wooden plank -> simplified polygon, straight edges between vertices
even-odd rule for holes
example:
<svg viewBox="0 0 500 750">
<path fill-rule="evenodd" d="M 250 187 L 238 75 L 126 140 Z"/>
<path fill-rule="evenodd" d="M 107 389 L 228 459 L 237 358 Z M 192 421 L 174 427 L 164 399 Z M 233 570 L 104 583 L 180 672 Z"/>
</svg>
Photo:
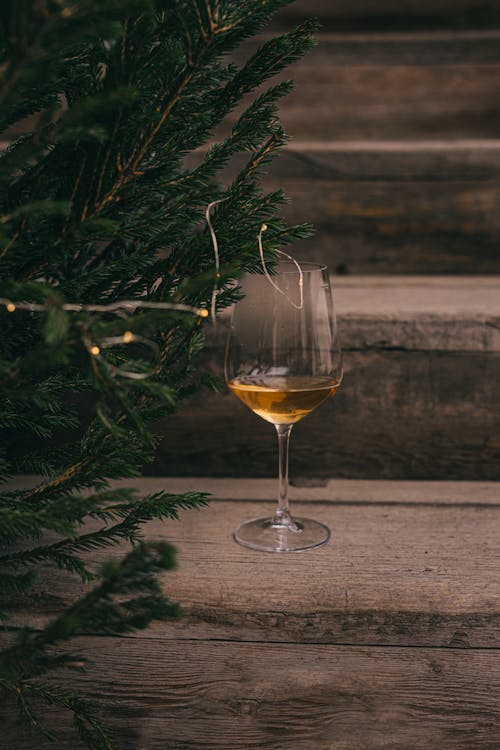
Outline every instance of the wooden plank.
<svg viewBox="0 0 500 750">
<path fill-rule="evenodd" d="M 347 648 L 316 645 L 172 642 L 122 638 L 87 638 L 74 645 L 79 651 L 88 654 L 95 664 L 88 677 L 71 676 L 67 682 L 104 702 L 121 750 L 206 750 L 289 750 L 472 750 L 497 750 L 500 727 L 500 652 L 424 649 Z M 19 727 L 5 715 L 13 706 L 2 706 L 2 747 L 11 750 L 47 750 L 53 745 Z M 44 710 L 44 718 L 53 720 L 61 731 L 57 750 L 75 750 L 75 736 L 60 712 Z"/>
<path fill-rule="evenodd" d="M 288 69 L 285 75 L 296 81 L 296 92 L 282 101 L 280 109 L 282 122 L 293 137 L 305 140 L 350 140 L 497 138 L 500 124 L 500 109 L 496 103 L 496 92 L 500 67 L 499 52 L 499 32 L 478 32 L 466 34 L 424 34 L 400 35 L 382 34 L 347 37 L 328 34 L 318 36 L 318 46 Z M 257 45 L 253 42 L 242 48 L 237 57 L 238 63 L 255 52 Z M 226 120 L 229 126 L 238 115 L 239 109 Z M 276 80 L 286 77 L 282 72 Z"/>
<path fill-rule="evenodd" d="M 293 252 L 304 258 L 325 263 L 334 271 L 345 274 L 451 273 L 469 274 L 500 273 L 500 223 L 498 205 L 500 178 L 500 140 L 425 141 L 358 141 L 292 142 L 271 165 L 263 181 L 265 190 L 283 188 L 291 203 L 281 211 L 289 222 L 310 221 L 316 229 L 314 237 L 296 244 Z M 224 182 L 229 183 L 244 162 L 236 158 L 223 176 Z"/>
<path fill-rule="evenodd" d="M 167 590 L 184 605 L 191 627 L 189 635 L 200 637 L 207 623 L 213 636 L 260 640 L 366 644 L 500 647 L 500 587 L 497 574 L 499 555 L 495 530 L 500 519 L 500 508 L 454 507 L 404 505 L 404 496 L 400 495 L 401 506 L 344 506 L 306 502 L 294 504 L 296 516 L 307 515 L 328 524 L 332 530 L 332 542 L 323 548 L 300 555 L 269 555 L 250 552 L 232 542 L 232 533 L 240 522 L 272 512 L 273 504 L 218 502 L 206 513 L 192 514 L 169 532 L 169 537 L 179 548 L 179 571 L 165 578 Z M 465 575 L 462 561 L 468 560 Z"/>
<path fill-rule="evenodd" d="M 500 175 L 500 139 L 459 139 L 451 141 L 435 139 L 424 140 L 336 141 L 293 140 L 284 147 L 279 158 L 272 163 L 271 174 L 277 180 L 304 180 L 308 178 L 323 182 L 336 181 L 368 182 L 383 181 L 400 183 L 404 179 L 416 181 L 449 183 L 469 181 L 498 183 Z M 243 159 L 238 166 L 243 166 Z"/>
<path fill-rule="evenodd" d="M 182 601 L 187 615 L 178 623 L 159 623 L 132 638 L 90 637 L 78 639 L 70 648 L 91 660 L 88 675 L 63 674 L 64 684 L 102 701 L 121 750 L 200 749 L 330 750 L 497 750 L 500 725 L 500 594 L 497 529 L 500 511 L 498 485 L 475 485 L 457 487 L 455 500 L 452 485 L 444 485 L 442 499 L 435 484 L 409 487 L 407 483 L 372 485 L 370 501 L 364 502 L 366 483 L 351 485 L 349 503 L 336 498 L 298 504 L 295 509 L 332 525 L 332 543 L 300 555 L 259 554 L 234 544 L 230 534 L 239 521 L 262 513 L 267 505 L 253 500 L 255 484 L 246 480 L 247 500 L 214 502 L 209 510 L 184 512 L 181 522 L 149 524 L 147 538 L 168 538 L 179 547 L 179 570 L 165 575 L 162 584 L 171 597 Z M 2 750 L 43 750 L 52 746 L 17 723 L 13 703 L 1 702 Z M 61 711 L 43 708 L 44 719 L 59 730 L 58 750 L 73 750 L 77 745 L 70 723 Z M 81 591 L 56 571 L 43 584 L 60 608 Z M 167 478 L 140 482 L 143 493 L 170 484 Z M 46 618 L 42 592 L 33 601 L 39 624 Z M 187 482 L 176 480 L 169 489 L 187 489 Z M 123 553 L 119 548 L 102 553 L 109 557 Z M 294 491 L 304 499 L 308 490 Z"/>
<path fill-rule="evenodd" d="M 500 486 L 497 482 L 463 481 L 362 480 L 344 479 L 327 479 L 298 477 L 289 484 L 289 497 L 292 502 L 312 502 L 330 505 L 351 505 L 362 506 L 369 504 L 389 506 L 396 505 L 431 505 L 435 507 L 449 506 L 454 507 L 468 506 L 479 507 L 500 506 Z M 154 493 L 167 489 L 170 493 L 204 492 L 209 494 L 211 503 L 222 500 L 259 502 L 264 501 L 272 505 L 276 501 L 277 478 L 253 479 L 240 480 L 231 478 L 163 476 L 141 476 L 139 480 L 127 479 L 112 481 L 112 487 L 130 487 L 138 483 L 142 494 Z M 8 491 L 34 487 L 43 480 L 38 475 L 17 475 L 10 478 L 5 486 Z"/>
<path fill-rule="evenodd" d="M 271 167 L 264 183 L 266 189 L 284 188 L 291 203 L 283 209 L 283 214 L 289 222 L 310 221 L 315 225 L 315 236 L 298 244 L 296 252 L 308 259 L 325 263 L 333 270 L 344 273 L 460 273 L 465 274 L 500 273 L 500 227 L 498 205 L 500 178 L 500 147 L 485 141 L 468 141 L 446 146 L 441 142 L 394 142 L 370 144 L 349 141 L 345 150 L 341 142 L 308 143 L 291 145 Z"/>
<path fill-rule="evenodd" d="M 280 109 L 281 119 L 287 131 L 295 138 L 317 140 L 372 140 L 442 138 L 497 138 L 499 130 L 500 111 L 494 99 L 500 67 L 497 63 L 469 65 L 465 64 L 428 66 L 394 65 L 330 67 L 327 61 L 315 59 L 311 53 L 310 67 L 295 65 L 289 74 L 296 82 L 297 92 L 283 101 Z"/>
<path fill-rule="evenodd" d="M 487 30 L 443 31 L 379 32 L 371 30 L 363 33 L 333 33 L 320 29 L 316 35 L 317 47 L 298 62 L 295 67 L 311 69 L 311 55 L 325 67 L 349 66 L 364 67 L 371 67 L 375 65 L 408 65 L 417 66 L 451 64 L 491 63 L 500 62 L 500 30 L 496 28 Z M 274 37 L 275 33 L 264 33 L 245 42 L 236 54 L 243 59 L 250 52 L 256 51 L 261 43 Z"/>
<path fill-rule="evenodd" d="M 450 647 L 500 647 L 500 584 L 498 577 L 499 550 L 496 530 L 500 519 L 498 485 L 478 489 L 477 494 L 469 486 L 471 504 L 422 501 L 406 503 L 405 485 L 385 486 L 386 499 L 365 503 L 360 493 L 358 503 L 305 501 L 293 503 L 295 515 L 315 517 L 332 528 L 332 541 L 324 547 L 301 554 L 279 555 L 257 553 L 235 544 L 231 534 L 242 521 L 271 513 L 275 502 L 255 502 L 252 497 L 254 483 L 246 479 L 247 500 L 218 500 L 206 511 L 184 513 L 180 523 L 150 523 L 145 532 L 148 539 L 169 539 L 179 550 L 179 570 L 163 575 L 163 586 L 170 597 L 182 604 L 186 615 L 179 624 L 152 626 L 147 637 L 204 639 L 209 638 L 281 642 Z M 33 601 L 30 624 L 36 626 L 80 595 L 84 589 L 73 579 L 53 571 L 44 575 L 44 582 Z M 123 554 L 123 548 L 91 554 L 93 562 Z M 13 623 L 27 623 L 12 611 Z M 492 506 L 480 500 L 486 496 L 498 503 Z M 200 482 L 191 481 L 191 488 L 201 488 Z M 163 486 L 169 488 L 169 479 L 163 478 Z"/>
<path fill-rule="evenodd" d="M 298 477 L 327 477 L 412 479 L 500 480 L 500 425 L 497 405 L 500 401 L 500 354 L 492 352 L 410 351 L 392 350 L 379 340 L 380 349 L 345 352 L 345 380 L 335 397 L 302 422 L 294 432 L 292 442 L 291 475 Z M 155 428 L 162 437 L 153 471 L 158 474 L 256 477 L 271 476 L 275 473 L 275 435 L 273 429 L 253 414 L 228 393 L 199 396 L 183 406 L 178 414 L 158 423 Z M 219 365 L 221 369 L 223 356 L 220 350 Z M 350 343 L 344 338 L 343 344 L 347 349 Z"/>
<path fill-rule="evenodd" d="M 344 351 L 388 350 L 453 352 L 500 353 L 500 276 L 457 277 L 381 275 L 331 276 L 334 299 Z M 203 365 L 222 374 L 222 360 L 229 328 L 230 310 L 225 310 L 219 316 L 217 327 L 207 327 Z M 303 258 L 294 254 L 299 261 Z"/>
<path fill-rule="evenodd" d="M 289 487 L 289 496 L 292 502 L 305 502 L 326 503 L 330 505 L 352 505 L 363 506 L 369 504 L 389 506 L 396 505 L 429 505 L 440 507 L 472 506 L 476 507 L 500 506 L 500 486 L 497 482 L 454 481 L 370 480 L 299 478 Z M 141 476 L 140 481 L 141 492 L 150 493 L 159 491 L 168 487 L 169 491 L 182 493 L 192 491 L 207 492 L 212 496 L 211 501 L 222 500 L 242 500 L 265 501 L 272 504 L 276 501 L 277 478 L 254 479 L 243 482 L 239 479 L 206 477 L 163 477 Z M 37 477 L 22 476 L 9 481 L 9 487 L 34 486 Z M 112 483 L 115 486 L 130 486 L 130 479 Z"/>
<path fill-rule="evenodd" d="M 500 288 L 498 278 L 471 278 L 380 277 L 335 277 L 334 286 L 342 344 L 345 352 L 345 379 L 335 398 L 305 420 L 294 431 L 291 469 L 292 477 L 331 477 L 412 479 L 498 479 L 500 450 L 498 417 L 500 350 Z M 269 476 L 275 473 L 275 432 L 229 394 L 204 394 L 181 408 L 180 413 L 157 424 L 156 430 L 163 437 L 153 472 L 167 474 L 230 476 Z M 222 320 L 211 340 L 205 367 L 222 375 L 225 330 Z"/>
<path fill-rule="evenodd" d="M 500 3 L 496 0 L 379 0 L 376 4 L 371 0 L 297 0 L 278 13 L 273 22 L 273 26 L 280 29 L 285 28 L 308 17 L 317 17 L 326 31 L 357 30 L 425 29 L 440 28 L 444 29 L 489 28 L 500 25 Z"/>
</svg>

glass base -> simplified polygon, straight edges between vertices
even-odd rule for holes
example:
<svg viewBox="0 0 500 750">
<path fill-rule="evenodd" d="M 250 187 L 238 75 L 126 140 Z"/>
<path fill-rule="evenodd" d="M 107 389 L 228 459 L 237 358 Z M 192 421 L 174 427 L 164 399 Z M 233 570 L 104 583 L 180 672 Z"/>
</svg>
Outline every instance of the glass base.
<svg viewBox="0 0 500 750">
<path fill-rule="evenodd" d="M 308 550 L 325 544 L 330 538 L 330 529 L 322 523 L 311 519 L 299 518 L 294 518 L 291 525 L 276 525 L 272 517 L 254 519 L 243 523 L 234 533 L 235 540 L 242 545 L 256 550 L 268 552 L 291 552 Z"/>
</svg>

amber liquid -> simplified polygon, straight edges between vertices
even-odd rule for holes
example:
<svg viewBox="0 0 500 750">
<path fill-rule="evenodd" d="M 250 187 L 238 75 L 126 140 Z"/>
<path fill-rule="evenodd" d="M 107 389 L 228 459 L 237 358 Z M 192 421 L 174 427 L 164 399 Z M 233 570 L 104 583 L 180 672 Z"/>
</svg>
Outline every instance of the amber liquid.
<svg viewBox="0 0 500 750">
<path fill-rule="evenodd" d="M 258 376 L 237 378 L 230 380 L 228 385 L 232 393 L 257 414 L 264 419 L 274 424 L 291 424 L 299 421 L 336 392 L 340 384 L 325 376 Z"/>
</svg>

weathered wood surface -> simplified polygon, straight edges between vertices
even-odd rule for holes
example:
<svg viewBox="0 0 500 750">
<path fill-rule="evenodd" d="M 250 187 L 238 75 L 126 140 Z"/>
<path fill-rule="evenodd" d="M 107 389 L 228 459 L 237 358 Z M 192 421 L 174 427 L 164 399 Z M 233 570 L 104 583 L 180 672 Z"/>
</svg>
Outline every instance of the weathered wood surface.
<svg viewBox="0 0 500 750">
<path fill-rule="evenodd" d="M 334 398 L 301 423 L 292 434 L 291 477 L 315 476 L 328 477 L 443 479 L 500 479 L 500 449 L 498 404 L 500 397 L 500 356 L 430 352 L 368 351 L 345 353 L 346 373 L 342 386 Z M 198 397 L 180 409 L 178 414 L 157 424 L 156 431 L 163 436 L 152 472 L 168 474 L 230 476 L 269 476 L 276 471 L 276 436 L 272 428 L 249 411 L 229 393 Z"/>
<path fill-rule="evenodd" d="M 333 32 L 341 30 L 370 31 L 377 29 L 385 30 L 398 29 L 448 29 L 453 28 L 464 29 L 490 28 L 500 26 L 500 3 L 496 0 L 377 0 L 334 0 L 298 0 L 278 13 L 273 25 L 279 28 L 289 28 L 292 23 L 297 23 L 308 17 L 317 17 L 325 30 Z"/>
<path fill-rule="evenodd" d="M 309 221 L 315 225 L 315 236 L 300 243 L 295 251 L 303 257 L 326 263 L 332 270 L 347 273 L 460 273 L 465 274 L 500 273 L 500 141 L 484 141 L 379 142 L 372 144 L 365 142 L 293 142 L 271 166 L 264 182 L 266 189 L 284 188 L 291 202 L 282 212 L 290 222 Z"/>
<path fill-rule="evenodd" d="M 289 221 L 312 221 L 317 231 L 315 237 L 300 244 L 301 255 L 324 263 L 341 273 L 500 273 L 498 140 L 500 117 L 496 93 L 500 72 L 500 31 L 337 34 L 319 33 L 317 48 L 289 69 L 297 90 L 280 104 L 281 119 L 293 137 L 291 148 L 271 168 L 265 184 L 268 189 L 284 188 L 292 203 L 282 212 Z M 256 50 L 255 43 L 247 44 L 246 55 Z M 227 125 L 234 121 L 237 111 L 229 119 Z"/>
<path fill-rule="evenodd" d="M 88 650 L 96 666 L 87 679 L 72 677 L 70 681 L 104 702 L 122 750 L 291 750 L 497 750 L 500 727 L 500 652 L 424 649 L 342 648 L 315 645 L 175 642 L 93 638 L 78 642 L 79 652 Z M 54 746 L 4 720 L 0 745 L 4 750 L 48 750 Z M 74 750 L 78 747 L 71 729 L 57 715 L 56 722 L 64 732 L 57 744 L 58 750 Z"/>
<path fill-rule="evenodd" d="M 500 288 L 496 279 L 416 280 L 347 277 L 335 279 L 341 339 L 345 354 L 345 378 L 336 396 L 299 424 L 292 437 L 291 477 L 411 478 L 416 479 L 500 479 L 500 378 Z M 156 425 L 158 433 L 163 436 L 153 472 L 164 474 L 231 476 L 269 476 L 275 474 L 276 450 L 274 430 L 229 393 L 200 395 L 176 414 Z M 224 332 L 222 328 L 208 364 L 222 374 Z"/>
<path fill-rule="evenodd" d="M 256 640 L 283 642 L 400 646 L 423 646 L 500 648 L 500 599 L 498 526 L 500 519 L 500 485 L 496 483 L 436 483 L 331 481 L 326 488 L 292 488 L 294 514 L 316 518 L 332 528 L 332 541 L 325 547 L 296 555 L 257 554 L 233 543 L 232 532 L 242 521 L 271 513 L 275 502 L 276 481 L 181 479 L 141 479 L 141 491 L 152 492 L 164 487 L 172 491 L 212 490 L 215 497 L 208 510 L 184 513 L 180 523 L 151 523 L 146 529 L 147 538 L 167 538 L 179 549 L 178 570 L 164 576 L 164 587 L 172 598 L 181 602 L 187 617 L 178 625 L 154 625 L 148 637 L 205 639 Z M 81 593 L 82 587 L 58 572 L 49 575 L 33 604 L 31 624 L 37 625 Z M 93 561 L 123 553 L 123 549 L 91 554 Z"/>
<path fill-rule="evenodd" d="M 333 270 L 344 273 L 500 273 L 499 151 L 500 115 L 497 92 L 500 75 L 500 30 L 481 31 L 396 33 L 318 34 L 319 47 L 278 77 L 292 76 L 298 89 L 281 103 L 282 120 L 296 142 L 270 169 L 265 188 L 284 188 L 292 202 L 283 212 L 288 221 L 311 221 L 318 230 L 315 237 L 300 244 L 301 255 L 327 263 Z M 256 44 L 250 41 L 240 53 L 241 60 L 256 50 Z M 219 135 L 233 123 L 238 112 L 232 114 Z M 20 126 L 21 131 L 32 126 L 29 120 Z M 10 130 L 4 138 L 16 135 Z"/>
<path fill-rule="evenodd" d="M 323 548 L 296 555 L 259 554 L 235 545 L 230 534 L 241 520 L 272 510 L 273 482 L 160 479 L 140 481 L 144 493 L 168 486 L 173 491 L 210 488 L 221 497 L 239 496 L 239 500 L 216 500 L 208 510 L 185 513 L 179 523 L 150 524 L 148 538 L 169 538 L 179 549 L 179 570 L 164 576 L 164 589 L 183 604 L 187 617 L 177 624 L 158 623 L 148 631 L 129 638 L 84 637 L 73 647 L 92 661 L 88 676 L 67 676 L 71 685 L 101 700 L 124 750 L 187 750 L 216 749 L 313 750 L 497 750 L 500 727 L 500 600 L 498 526 L 500 518 L 499 484 L 330 482 L 326 488 L 293 488 L 297 514 L 304 513 L 332 525 L 332 541 Z M 3 750 L 33 750 L 50 746 L 16 724 L 12 704 L 0 706 Z M 57 573 L 45 584 L 60 606 L 78 593 Z M 77 749 L 72 731 L 62 717 L 49 710 L 46 714 L 62 731 L 58 750 Z M 39 623 L 48 615 L 40 598 L 35 605 Z M 310 492 L 316 500 L 304 502 Z"/>
<path fill-rule="evenodd" d="M 332 271 L 347 274 L 449 273 L 470 274 L 500 273 L 500 210 L 500 141 L 487 139 L 450 141 L 360 141 L 338 142 L 293 141 L 271 165 L 262 182 L 266 191 L 283 188 L 291 203 L 281 211 L 289 222 L 311 221 L 315 227 L 315 237 L 298 243 L 294 251 L 302 257 L 327 264 Z M 244 161 L 237 158 L 224 173 L 224 181 L 229 184 Z M 200 160 L 199 152 L 188 159 L 188 166 Z"/>
<path fill-rule="evenodd" d="M 318 36 L 318 46 L 276 79 L 291 77 L 296 83 L 297 91 L 283 101 L 280 107 L 281 119 L 290 135 L 300 140 L 384 140 L 482 138 L 497 138 L 500 131 L 500 109 L 496 98 L 500 69 L 500 31 L 427 34 L 405 35 L 382 34 L 355 36 L 324 34 Z M 245 57 L 255 52 L 256 46 L 252 41 L 240 53 Z M 228 117 L 228 123 L 233 122 L 239 110 Z"/>
</svg>

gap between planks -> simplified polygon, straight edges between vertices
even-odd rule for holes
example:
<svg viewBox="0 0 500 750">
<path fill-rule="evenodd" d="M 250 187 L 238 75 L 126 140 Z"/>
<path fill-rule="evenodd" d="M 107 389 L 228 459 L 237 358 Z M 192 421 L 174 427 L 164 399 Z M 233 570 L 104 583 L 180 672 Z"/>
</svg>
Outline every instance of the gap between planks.
<svg viewBox="0 0 500 750">
<path fill-rule="evenodd" d="M 322 504 L 341 505 L 409 505 L 462 507 L 500 506 L 500 482 L 369 480 L 334 479 L 323 482 L 318 481 L 319 486 L 314 486 L 314 480 L 308 480 L 308 486 L 291 486 L 289 492 L 290 500 L 295 503 L 304 501 Z M 277 479 L 220 478 L 200 477 L 193 478 L 181 477 L 142 477 L 138 483 L 142 492 L 148 493 L 166 489 L 174 494 L 197 490 L 211 494 L 210 501 L 275 502 L 277 490 Z M 114 486 L 130 486 L 133 481 L 114 482 Z"/>
<path fill-rule="evenodd" d="M 358 480 L 344 479 L 316 480 L 307 478 L 302 486 L 289 486 L 290 502 L 313 502 L 322 505 L 350 505 L 397 506 L 418 505 L 424 507 L 466 507 L 500 507 L 500 482 L 490 481 L 456 481 L 436 480 L 432 481 L 398 480 Z M 194 491 L 208 493 L 210 502 L 233 500 L 237 502 L 276 502 L 277 479 L 193 477 L 144 477 L 116 480 L 110 483 L 114 488 L 135 486 L 143 495 L 164 490 L 174 494 Z M 5 487 L 6 491 L 32 487 L 41 482 L 41 478 L 34 475 L 18 475 L 10 479 Z M 295 482 L 300 483 L 300 479 L 296 477 Z"/>
<path fill-rule="evenodd" d="M 302 648 L 327 647 L 343 649 L 373 648 L 383 650 L 391 650 L 398 649 L 411 651 L 420 649 L 438 651 L 465 652 L 500 652 L 500 646 L 475 645 L 471 646 L 465 646 L 446 644 L 416 643 L 412 644 L 398 643 L 381 643 L 377 641 L 336 641 L 331 643 L 320 640 L 312 640 L 302 641 L 290 639 L 256 638 L 245 637 L 233 638 L 226 636 L 205 635 L 198 637 L 191 635 L 182 636 L 177 633 L 167 633 L 160 635 L 155 631 L 149 633 L 147 629 L 126 634 L 98 633 L 89 633 L 77 636 L 86 640 L 101 639 L 114 639 L 138 641 L 145 641 L 151 644 L 169 642 L 189 643 L 198 644 L 203 643 L 212 644 L 228 644 L 257 645 L 296 646 Z M 26 626 L 15 625 L 11 626 L 5 625 L 2 628 L 3 635 L 8 638 L 8 634 L 14 635 L 26 629 Z M 33 632 L 42 632 L 42 626 L 38 624 L 28 625 Z M 181 625 L 182 620 L 177 621 L 167 621 L 167 624 Z"/>
</svg>

